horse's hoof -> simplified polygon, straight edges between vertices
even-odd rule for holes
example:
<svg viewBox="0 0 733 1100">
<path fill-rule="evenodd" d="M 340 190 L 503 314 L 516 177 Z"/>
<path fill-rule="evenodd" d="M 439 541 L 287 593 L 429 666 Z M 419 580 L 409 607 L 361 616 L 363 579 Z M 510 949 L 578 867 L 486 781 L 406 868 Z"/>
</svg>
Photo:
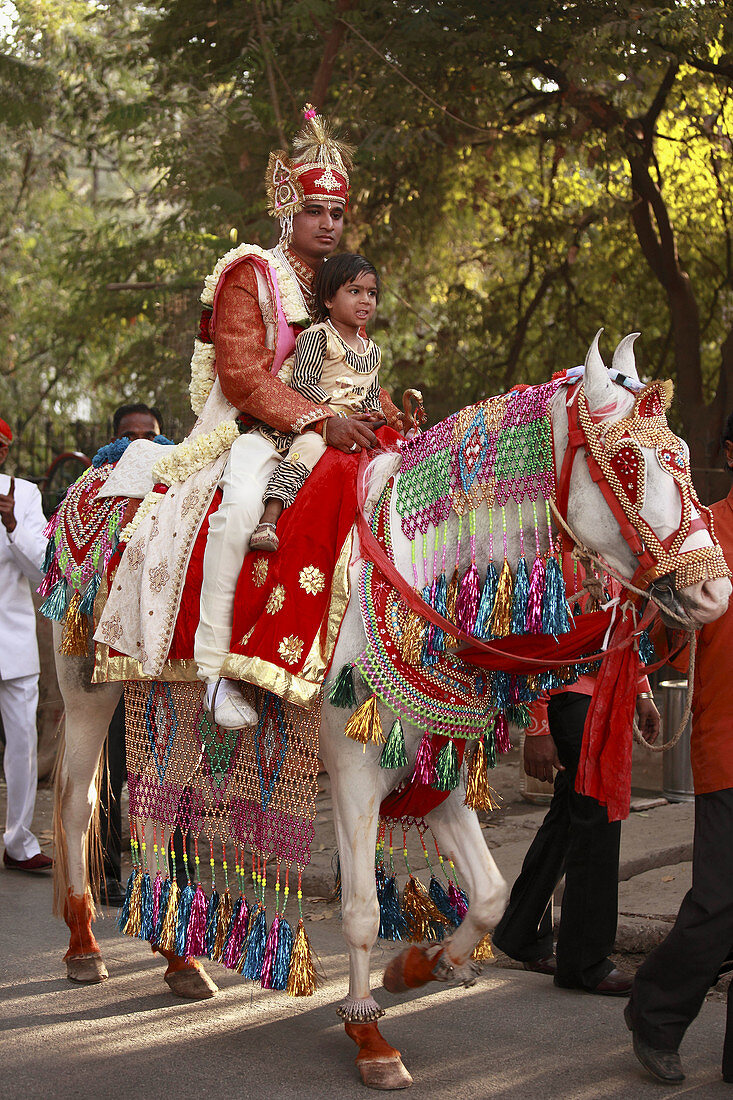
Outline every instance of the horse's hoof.
<svg viewBox="0 0 733 1100">
<path fill-rule="evenodd" d="M 198 962 L 192 960 L 192 965 L 184 968 L 173 970 L 169 969 L 164 976 L 164 980 L 174 994 L 182 998 L 194 1000 L 210 999 L 219 991 L 217 986 Z"/>
<path fill-rule="evenodd" d="M 70 957 L 66 959 L 67 977 L 70 981 L 78 983 L 91 984 L 99 983 L 108 979 L 109 975 L 106 967 L 100 954 L 85 954 Z"/>
<path fill-rule="evenodd" d="M 386 967 L 383 978 L 383 986 L 389 993 L 398 994 L 423 986 L 435 978 L 442 954 L 442 948 L 434 948 L 428 949 L 416 946 L 411 946 L 394 957 Z"/>
<path fill-rule="evenodd" d="M 386 1091 L 407 1088 L 413 1084 L 413 1078 L 406 1069 L 401 1059 L 396 1058 L 377 1060 L 358 1060 L 357 1063 L 363 1084 L 369 1088 Z"/>
</svg>

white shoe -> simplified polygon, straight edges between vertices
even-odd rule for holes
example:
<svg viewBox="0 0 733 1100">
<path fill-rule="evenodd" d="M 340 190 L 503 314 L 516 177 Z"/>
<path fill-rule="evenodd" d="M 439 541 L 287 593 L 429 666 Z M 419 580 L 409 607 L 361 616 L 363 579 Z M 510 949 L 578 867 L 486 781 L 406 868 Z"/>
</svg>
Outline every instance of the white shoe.
<svg viewBox="0 0 733 1100">
<path fill-rule="evenodd" d="M 254 709 L 245 699 L 235 682 L 227 679 L 221 679 L 217 682 L 207 684 L 205 700 L 205 706 L 210 715 L 215 698 L 214 722 L 227 729 L 236 729 L 253 727 L 257 725 L 258 715 Z"/>
</svg>

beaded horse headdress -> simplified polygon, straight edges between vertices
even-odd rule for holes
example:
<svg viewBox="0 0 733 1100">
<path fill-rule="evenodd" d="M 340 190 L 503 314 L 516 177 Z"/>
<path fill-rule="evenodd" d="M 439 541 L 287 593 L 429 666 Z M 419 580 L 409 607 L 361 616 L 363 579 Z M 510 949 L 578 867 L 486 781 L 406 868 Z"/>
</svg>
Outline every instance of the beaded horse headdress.
<svg viewBox="0 0 733 1100">
<path fill-rule="evenodd" d="M 352 167 L 352 147 L 334 137 L 331 126 L 309 103 L 304 109 L 304 127 L 293 142 L 293 158 L 280 149 L 270 153 L 266 174 L 269 213 L 280 220 L 282 226 L 281 243 L 287 243 L 291 235 L 293 217 L 300 212 L 308 201 L 315 202 L 336 203 L 345 207 L 348 201 L 349 187 L 349 171 Z"/>
</svg>

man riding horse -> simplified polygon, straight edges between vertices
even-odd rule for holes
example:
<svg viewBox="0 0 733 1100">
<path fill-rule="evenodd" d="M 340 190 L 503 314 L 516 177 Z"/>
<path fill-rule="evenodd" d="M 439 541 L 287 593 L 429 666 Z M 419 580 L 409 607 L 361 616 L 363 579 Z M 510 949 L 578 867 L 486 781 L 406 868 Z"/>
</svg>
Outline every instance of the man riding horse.
<svg viewBox="0 0 733 1100">
<path fill-rule="evenodd" d="M 154 552 L 168 540 L 161 538 L 153 545 L 153 531 L 179 539 L 178 575 L 185 573 L 188 548 L 181 546 L 179 515 L 197 509 L 201 523 L 218 480 L 223 493 L 220 506 L 211 518 L 205 554 L 199 625 L 196 631 L 194 653 L 199 678 L 207 684 L 206 705 L 220 726 L 237 729 L 255 723 L 256 715 L 232 680 L 220 680 L 222 664 L 230 648 L 235 587 L 242 561 L 261 512 L 262 495 L 279 455 L 266 435 L 251 429 L 263 425 L 277 433 L 312 431 L 322 434 L 327 444 L 347 453 L 376 445 L 375 421 L 363 413 L 342 418 L 288 388 L 277 375 L 284 360 L 292 353 L 296 335 L 312 321 L 312 286 L 316 271 L 340 243 L 349 191 L 350 148 L 333 138 L 325 122 L 309 105 L 305 111 L 305 126 L 295 142 L 293 160 L 280 150 L 270 154 L 267 175 L 269 213 L 280 220 L 281 234 L 277 248 L 267 251 L 245 243 L 220 261 L 203 294 L 204 310 L 193 366 L 213 348 L 216 378 L 230 417 L 238 419 L 242 433 L 233 440 L 220 479 L 209 476 L 203 497 L 192 497 L 191 477 L 157 503 L 156 517 L 146 535 L 138 530 L 138 544 L 144 551 L 146 564 L 125 576 L 122 567 L 104 613 L 96 638 L 135 659 L 143 648 L 143 671 L 157 673 L 167 654 L 161 646 L 156 659 L 145 644 L 145 629 L 157 624 L 158 601 L 154 598 L 171 578 Z M 138 622 L 131 622 L 128 580 L 139 590 L 144 609 Z M 386 423 L 399 424 L 401 415 L 383 389 L 380 399 Z M 180 589 L 168 595 L 170 608 L 180 596 Z M 194 537 L 199 525 L 188 529 Z"/>
</svg>

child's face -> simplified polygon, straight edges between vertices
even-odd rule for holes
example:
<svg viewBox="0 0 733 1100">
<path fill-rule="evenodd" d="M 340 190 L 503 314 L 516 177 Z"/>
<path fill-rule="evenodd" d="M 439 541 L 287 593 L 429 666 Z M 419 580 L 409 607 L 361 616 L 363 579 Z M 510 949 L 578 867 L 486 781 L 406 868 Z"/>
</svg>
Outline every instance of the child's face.
<svg viewBox="0 0 733 1100">
<path fill-rule="evenodd" d="M 339 287 L 333 299 L 325 301 L 331 320 L 358 329 L 368 323 L 375 313 L 377 302 L 377 285 L 375 275 L 364 272 Z"/>
</svg>

